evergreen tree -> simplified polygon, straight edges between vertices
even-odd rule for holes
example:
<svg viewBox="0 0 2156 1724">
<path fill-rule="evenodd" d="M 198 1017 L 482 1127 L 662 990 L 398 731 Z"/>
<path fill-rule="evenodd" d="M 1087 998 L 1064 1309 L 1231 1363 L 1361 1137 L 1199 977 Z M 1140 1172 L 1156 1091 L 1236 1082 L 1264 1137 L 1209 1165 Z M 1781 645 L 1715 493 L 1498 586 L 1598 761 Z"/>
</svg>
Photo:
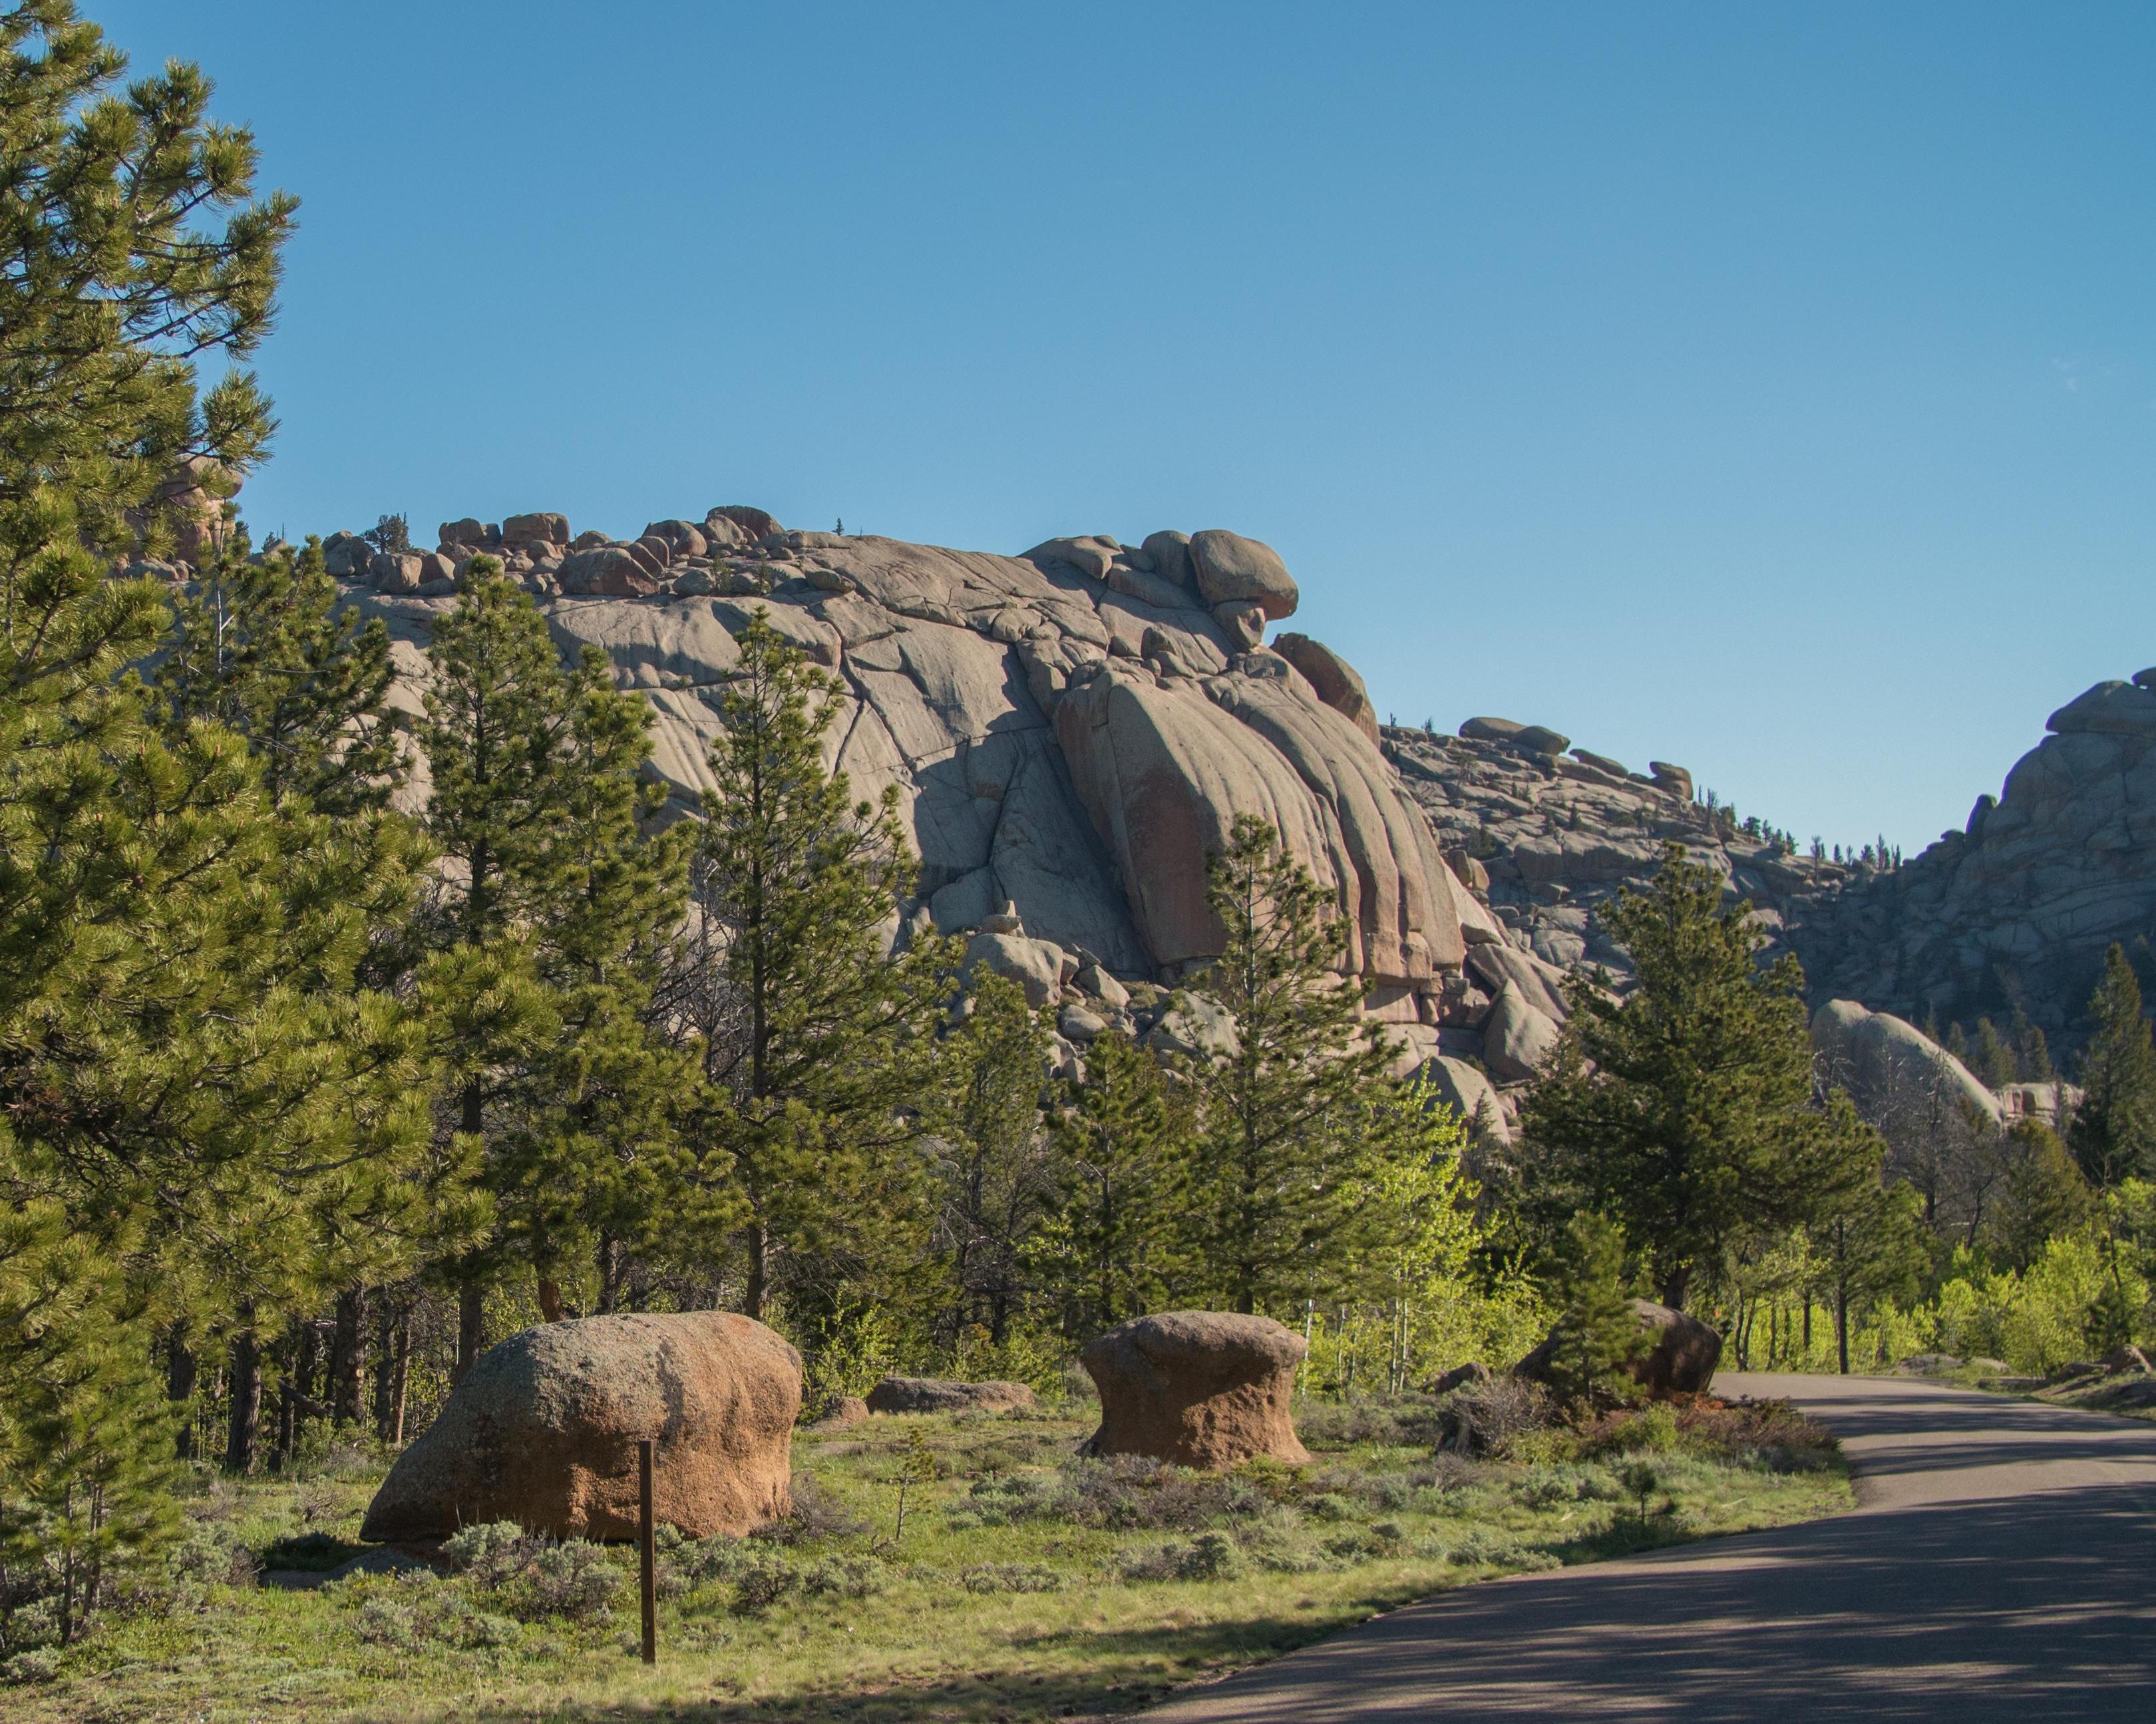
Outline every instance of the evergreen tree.
<svg viewBox="0 0 2156 1724">
<path fill-rule="evenodd" d="M 1798 965 L 1786 956 L 1763 971 L 1754 961 L 1761 941 L 1748 902 L 1722 910 L 1721 877 L 1671 844 L 1648 892 L 1625 891 L 1602 914 L 1611 938 L 1631 952 L 1639 984 L 1622 1002 L 1588 977 L 1570 985 L 1570 1023 L 1551 1069 L 1531 1090 L 1521 1121 L 1532 1154 L 1530 1198 L 1551 1225 L 1581 1207 L 1610 1216 L 1646 1262 L 1662 1302 L 1682 1310 L 1695 1274 L 1714 1263 L 1746 1232 L 1783 1232 L 1820 1203 L 1876 1176 L 1876 1152 L 1812 1106 L 1812 1057 Z"/>
<path fill-rule="evenodd" d="M 1047 1034 L 1016 983 L 984 972 L 973 977 L 970 1010 L 937 1050 L 947 1073 L 936 1117 L 935 1154 L 941 1193 L 940 1232 L 957 1285 L 958 1326 L 979 1323 L 998 1346 L 1008 1340 L 1013 1314 L 1030 1285 L 1026 1249 L 1053 1199 L 1056 1181 L 1050 1139 L 1040 1111 L 1047 1053 Z"/>
<path fill-rule="evenodd" d="M 1343 927 L 1333 906 L 1264 822 L 1245 815 L 1236 820 L 1227 849 L 1209 862 L 1209 902 L 1227 935 L 1223 954 L 1195 980 L 1233 1017 L 1234 1039 L 1223 1050 L 1189 1060 L 1184 1069 L 1199 1121 L 1188 1190 L 1195 1275 L 1206 1293 L 1242 1313 L 1286 1306 L 1322 1290 L 1354 1251 L 1369 1217 L 1365 1175 L 1388 1155 L 1397 1116 L 1361 1105 L 1385 1080 L 1390 1055 L 1377 1029 L 1359 1017 L 1363 988 L 1332 967 L 1344 954 Z"/>
<path fill-rule="evenodd" d="M 1089 1045 L 1084 1082 L 1070 1086 L 1070 1104 L 1054 1121 L 1061 1181 L 1051 1218 L 1035 1243 L 1043 1273 L 1058 1289 L 1067 1332 L 1088 1337 L 1127 1319 L 1160 1308 L 1181 1277 L 1182 1195 L 1190 1172 L 1194 1126 L 1185 1093 L 1167 1082 L 1158 1060 L 1119 1032 L 1109 1031 Z"/>
<path fill-rule="evenodd" d="M 2081 1058 L 2081 1082 L 2083 1095 L 2066 1132 L 2066 1141 L 2087 1180 L 2099 1190 L 2108 1190 L 2127 1179 L 2156 1174 L 2156 1049 L 2143 1012 L 2140 987 L 2122 947 L 2115 943 L 2107 952 L 2104 972 L 2089 1003 L 2095 1028 Z"/>
<path fill-rule="evenodd" d="M 374 1080 L 390 1078 L 378 1063 L 386 1057 L 403 1061 L 394 1081 L 408 1085 L 418 1025 L 392 997 L 354 988 L 378 968 L 377 953 L 401 942 L 425 854 L 414 828 L 386 806 L 403 772 L 385 704 L 391 674 L 386 629 L 340 612 L 318 544 L 249 557 L 244 531 L 236 531 L 176 603 L 176 625 L 155 684 L 169 726 L 218 723 L 244 738 L 274 816 L 294 895 L 279 954 L 290 984 L 316 995 L 323 1011 L 368 1029 L 339 1038 L 343 1051 L 375 1062 Z M 322 1234 L 305 1267 L 343 1282 L 341 1337 L 350 1330 L 365 1280 L 405 1274 L 413 1239 L 431 1230 L 420 1167 L 393 1167 L 386 1159 L 369 1202 L 356 1208 L 349 1190 L 324 1217 Z M 248 1290 L 249 1325 L 234 1337 L 234 1422 L 228 1458 L 244 1470 L 254 1453 L 259 1344 L 252 1326 L 275 1279 L 285 1284 L 285 1305 L 307 1304 L 301 1260 L 289 1257 Z M 380 1146 L 409 1158 L 413 1142 Z M 357 1369 L 356 1341 L 339 1355 Z M 355 1081 L 371 1075 L 363 1063 L 351 1074 Z"/>
<path fill-rule="evenodd" d="M 917 1145 L 921 1115 L 934 1102 L 934 1036 L 948 998 L 951 944 L 924 931 L 892 950 L 897 901 L 909 892 L 916 865 L 896 822 L 895 792 L 874 804 L 855 800 L 845 777 L 826 771 L 822 741 L 836 710 L 834 682 L 779 636 L 760 610 L 738 638 L 739 660 L 725 694 L 693 870 L 691 916 L 670 1003 L 697 1037 L 709 1099 L 690 1135 L 711 1192 L 731 1157 L 723 1188 L 739 1199 L 743 1311 L 759 1319 L 783 1291 L 810 1318 L 836 1310 L 850 1282 L 894 1287 L 927 1248 L 927 1193 Z"/>
<path fill-rule="evenodd" d="M 2010 1030 L 2019 1080 L 2025 1082 L 2047 1083 L 2056 1080 L 2056 1073 L 2043 1029 L 2031 1022 L 2020 1008 L 2015 1008 Z"/>
<path fill-rule="evenodd" d="M 39 1568 L 73 1628 L 124 1563 L 147 1553 L 170 1519 L 158 1496 L 173 1443 L 146 1369 L 155 1328 L 222 1322 L 288 1260 L 304 1263 L 330 1216 L 360 1213 L 418 1083 L 391 1025 L 363 1001 L 334 1002 L 328 983 L 357 959 L 364 921 L 325 906 L 240 737 L 210 721 L 169 726 L 125 666 L 153 653 L 170 613 L 161 587 L 110 576 L 110 567 L 204 526 L 176 471 L 226 492 L 264 447 L 268 407 L 240 369 L 198 398 L 192 362 L 242 360 L 266 326 L 290 201 L 249 202 L 255 156 L 248 134 L 206 121 L 207 80 L 178 64 L 116 94 L 122 59 L 61 0 L 33 0 L 0 13 L 0 160 L 6 161 L 8 218 L 0 232 L 0 1501 L 10 1575 Z"/>
<path fill-rule="evenodd" d="M 685 1075 L 645 1022 L 660 948 L 681 913 L 687 835 L 654 829 L 661 793 L 639 777 L 649 753 L 649 711 L 637 695 L 616 693 L 602 655 L 589 649 L 565 672 L 536 607 L 492 558 L 478 557 L 467 572 L 457 608 L 437 623 L 429 655 L 434 672 L 418 734 L 434 780 L 426 828 L 448 865 L 418 924 L 427 948 L 419 987 L 451 1092 L 442 1133 L 479 1160 L 480 1187 L 495 1208 L 485 1244 L 462 1255 L 451 1270 L 459 1287 L 459 1368 L 480 1349 L 484 1286 L 513 1258 L 530 1265 L 549 1319 L 565 1315 L 558 1279 L 568 1255 L 594 1248 L 602 1232 L 638 1234 L 663 1210 L 670 1126 Z"/>
<path fill-rule="evenodd" d="M 2010 1046 L 1988 1016 L 1979 1018 L 1969 1069 L 1986 1086 L 1995 1091 L 2019 1080 L 2019 1064 Z"/>
<path fill-rule="evenodd" d="M 1972 1050 L 1968 1037 L 1960 1023 L 1956 1021 L 1949 1024 L 1943 1045 L 1948 1053 L 1966 1066 L 1972 1058 Z"/>
<path fill-rule="evenodd" d="M 2097 1207 L 2081 1171 L 2057 1135 L 2041 1121 L 2027 1117 L 2015 1121 L 2004 1142 L 2005 1168 L 1998 1199 L 1984 1223 L 1983 1239 L 1999 1268 L 2020 1271 L 2036 1260 L 2048 1239 L 2086 1228 L 2095 1215 Z"/>
<path fill-rule="evenodd" d="M 1907 1186 L 1884 1187 L 1875 1179 L 1822 1206 L 1810 1219 L 1808 1234 L 1818 1262 L 1819 1280 L 1834 1313 L 1839 1369 L 1845 1376 L 1850 1372 L 1852 1316 L 1879 1300 L 1913 1297 L 1928 1258 L 1917 1196 Z"/>
<path fill-rule="evenodd" d="M 1583 1210 L 1568 1222 L 1550 1293 L 1557 1313 L 1545 1353 L 1544 1373 L 1553 1392 L 1568 1402 L 1632 1399 L 1637 1393 L 1629 1367 L 1647 1351 L 1647 1338 L 1629 1291 L 1623 1231 L 1605 1215 Z"/>
</svg>

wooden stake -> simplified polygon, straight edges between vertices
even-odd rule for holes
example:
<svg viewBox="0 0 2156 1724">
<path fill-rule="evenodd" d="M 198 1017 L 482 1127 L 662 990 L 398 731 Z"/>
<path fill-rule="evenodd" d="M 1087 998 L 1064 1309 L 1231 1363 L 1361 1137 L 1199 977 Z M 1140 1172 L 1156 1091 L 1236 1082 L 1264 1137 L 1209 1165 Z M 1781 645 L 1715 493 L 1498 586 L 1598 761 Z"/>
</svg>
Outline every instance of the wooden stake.
<svg viewBox="0 0 2156 1724">
<path fill-rule="evenodd" d="M 647 1438 L 639 1441 L 639 1553 L 642 1635 L 641 1659 L 647 1665 L 656 1663 L 655 1532 L 654 1501 L 654 1440 Z"/>
</svg>

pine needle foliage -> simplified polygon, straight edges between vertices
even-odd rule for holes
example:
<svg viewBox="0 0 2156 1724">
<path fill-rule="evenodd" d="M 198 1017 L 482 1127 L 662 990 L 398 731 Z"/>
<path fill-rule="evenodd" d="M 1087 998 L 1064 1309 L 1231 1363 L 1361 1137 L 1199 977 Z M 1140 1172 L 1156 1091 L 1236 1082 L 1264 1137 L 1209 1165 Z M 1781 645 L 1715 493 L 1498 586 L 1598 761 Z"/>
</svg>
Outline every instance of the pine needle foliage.
<svg viewBox="0 0 2156 1724">
<path fill-rule="evenodd" d="M 1388 1147 L 1381 1140 L 1383 1116 L 1362 1106 L 1367 1091 L 1385 1084 L 1389 1054 L 1377 1028 L 1360 1017 L 1364 986 L 1336 969 L 1345 951 L 1344 928 L 1336 906 L 1261 819 L 1240 817 L 1225 849 L 1209 863 L 1209 902 L 1226 932 L 1223 955 L 1194 980 L 1235 1018 L 1235 1042 L 1225 1049 L 1187 1060 L 1181 1070 L 1199 1116 L 1197 1155 L 1188 1189 L 1188 1224 L 1204 1292 L 1239 1312 L 1289 1307 L 1321 1290 L 1335 1265 L 1354 1256 L 1354 1234 L 1369 1218 L 1366 1172 Z"/>
<path fill-rule="evenodd" d="M 1183 1233 L 1183 1205 L 1191 1172 L 1195 1126 L 1187 1091 L 1167 1080 L 1158 1060 L 1118 1031 L 1098 1036 L 1087 1049 L 1085 1081 L 1069 1085 L 1068 1103 L 1055 1117 L 1053 1129 L 1060 1157 L 1054 1204 L 1034 1247 L 1041 1277 L 1055 1291 L 1066 1333 L 1089 1337 L 1130 1317 L 1162 1308 L 1187 1272 Z"/>
<path fill-rule="evenodd" d="M 1624 893 L 1602 913 L 1609 936 L 1630 952 L 1639 983 L 1621 1002 L 1590 976 L 1569 986 L 1570 1020 L 1549 1070 L 1530 1090 L 1521 1122 L 1532 1152 L 1530 1202 L 1556 1219 L 1587 1208 L 1611 1218 L 1645 1262 L 1662 1302 L 1682 1310 L 1693 1278 L 1748 1234 L 1787 1232 L 1815 1205 L 1876 1180 L 1877 1143 L 1840 1130 L 1813 1105 L 1813 1066 L 1799 968 L 1789 956 L 1763 969 L 1755 960 L 1762 940 L 1747 902 L 1723 908 L 1722 878 L 1671 844 L 1650 889 Z"/>
<path fill-rule="evenodd" d="M 2099 1190 L 2110 1190 L 2127 1179 L 2156 1175 L 2156 1051 L 2137 977 L 2121 947 L 2115 943 L 2107 951 L 2104 970 L 2088 1005 L 2095 1027 L 2082 1055 L 2080 1076 L 2083 1095 L 2067 1131 L 2067 1142 L 2087 1180 Z"/>
<path fill-rule="evenodd" d="M 916 1140 L 935 1092 L 934 1037 L 950 992 L 952 951 L 926 929 L 895 945 L 898 902 L 911 892 L 916 865 L 897 822 L 895 791 L 873 803 L 855 799 L 844 774 L 829 770 L 824 751 L 838 692 L 834 680 L 779 635 L 760 609 L 738 638 L 739 659 L 722 698 L 723 734 L 715 741 L 692 878 L 693 915 L 680 957 L 679 1010 L 698 1038 L 709 1099 L 696 1148 L 711 1165 L 732 1158 L 724 1177 L 743 1207 L 738 1236 L 745 1311 L 760 1318 L 783 1291 L 804 1316 L 835 1308 L 847 1285 L 916 1257 L 927 1247 L 927 1187 Z"/>
</svg>

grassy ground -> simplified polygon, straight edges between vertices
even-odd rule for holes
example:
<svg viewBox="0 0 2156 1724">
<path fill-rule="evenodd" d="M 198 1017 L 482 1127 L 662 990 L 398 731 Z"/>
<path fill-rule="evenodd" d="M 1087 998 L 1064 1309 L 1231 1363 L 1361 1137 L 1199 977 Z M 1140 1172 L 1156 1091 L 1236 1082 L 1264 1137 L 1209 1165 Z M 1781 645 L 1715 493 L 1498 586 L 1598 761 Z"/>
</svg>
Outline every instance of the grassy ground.
<svg viewBox="0 0 2156 1724">
<path fill-rule="evenodd" d="M 1402 1603 L 1468 1582 L 1817 1516 L 1847 1506 L 1847 1478 L 1826 1434 L 1784 1411 L 1620 1415 L 1585 1431 L 1531 1434 L 1508 1459 L 1471 1462 L 1432 1451 L 1428 1404 L 1303 1409 L 1312 1466 L 1256 1465 L 1219 1478 L 1074 1459 L 1091 1410 L 885 1419 L 797 1440 L 801 1506 L 778 1537 L 678 1544 L 665 1557 L 659 1665 L 649 1671 L 636 1660 L 633 1553 L 576 1547 L 481 1550 L 462 1574 L 359 1574 L 305 1591 L 232 1583 L 260 1562 L 330 1563 L 344 1555 L 382 1469 L 354 1455 L 301 1481 L 206 1484 L 179 1578 L 159 1600 L 108 1619 L 49 1682 L 0 1689 L 0 1715 L 12 1721 L 523 1720 L 624 1716 L 746 1724 L 751 1720 L 1029 1720 L 1096 1716 L 1136 1709 L 1184 1683 L 1266 1659 Z"/>
</svg>

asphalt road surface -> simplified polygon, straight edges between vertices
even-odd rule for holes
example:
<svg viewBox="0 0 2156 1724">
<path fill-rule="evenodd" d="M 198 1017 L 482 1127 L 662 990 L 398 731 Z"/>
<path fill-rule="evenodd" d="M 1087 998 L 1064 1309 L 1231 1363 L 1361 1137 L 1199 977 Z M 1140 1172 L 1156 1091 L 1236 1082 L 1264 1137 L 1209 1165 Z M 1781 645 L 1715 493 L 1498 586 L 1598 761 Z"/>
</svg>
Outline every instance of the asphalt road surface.
<svg viewBox="0 0 2156 1724">
<path fill-rule="evenodd" d="M 2156 1724 L 2156 1425 L 1902 1379 L 1723 1374 L 1718 1393 L 1788 1397 L 1838 1432 L 1857 1475 L 1855 1512 L 1774 1532 L 1722 1539 L 1644 1557 L 1475 1585 L 1393 1613 L 1147 1714 L 1151 1724 L 1328 1724 L 1328 1721 L 1647 1720 L 1677 1724 L 1696 1721 L 1936 1720 L 1958 1724 L 2098 1720 Z"/>
</svg>

